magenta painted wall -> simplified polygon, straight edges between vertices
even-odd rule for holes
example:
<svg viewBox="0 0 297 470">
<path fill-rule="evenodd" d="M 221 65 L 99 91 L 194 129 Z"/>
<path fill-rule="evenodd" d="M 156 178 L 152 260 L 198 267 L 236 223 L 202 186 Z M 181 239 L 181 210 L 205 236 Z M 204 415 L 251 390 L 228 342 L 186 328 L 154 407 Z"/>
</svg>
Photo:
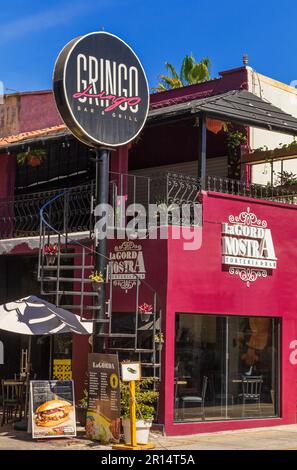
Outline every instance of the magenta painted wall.
<svg viewBox="0 0 297 470">
<path fill-rule="evenodd" d="M 57 125 L 62 124 L 62 121 L 57 110 L 54 100 L 53 93 L 50 91 L 45 91 L 41 92 L 31 93 L 21 95 L 19 118 L 19 132 L 23 132 L 50 127 Z"/>
<path fill-rule="evenodd" d="M 163 324 L 163 332 L 165 329 L 166 288 L 167 282 L 167 240 L 157 240 L 153 241 L 144 239 L 134 241 L 137 245 L 141 245 L 144 257 L 145 273 L 145 279 L 158 294 L 160 298 L 161 304 L 164 309 Z M 88 352 L 91 352 L 91 347 L 88 341 L 88 337 L 73 335 L 73 349 L 72 370 L 75 383 L 75 394 L 78 400 L 82 396 L 88 369 Z M 126 293 L 121 287 L 113 287 L 113 297 L 112 312 L 135 312 L 136 304 L 136 288 L 128 289 Z M 149 304 L 153 304 L 153 298 L 150 290 L 143 284 L 142 284 L 139 290 L 139 305 L 145 302 Z M 108 244 L 108 249 L 111 253 L 115 246 L 120 246 L 126 240 L 110 240 Z M 78 296 L 73 299 L 75 303 L 81 302 Z M 79 278 L 81 276 L 78 270 L 75 275 Z M 80 265 L 80 258 L 76 258 L 76 262 Z M 78 282 L 76 290 L 80 291 L 80 286 Z M 91 261 L 86 260 L 86 264 L 91 264 Z M 91 284 L 88 289 L 92 289 Z"/>
<path fill-rule="evenodd" d="M 162 329 L 165 333 L 165 347 L 163 351 L 163 376 L 160 400 L 160 421 L 165 424 L 165 430 L 168 435 L 176 435 L 293 423 L 296 422 L 297 365 L 290 364 L 290 343 L 297 339 L 296 296 L 295 284 L 297 277 L 297 253 L 295 249 L 295 235 L 297 228 L 296 207 L 215 193 L 204 193 L 203 198 L 203 223 L 201 247 L 194 251 L 184 251 L 183 246 L 184 240 L 143 240 L 139 241 L 143 247 L 146 270 L 146 280 L 159 292 L 163 305 L 163 325 Z M 176 312 L 219 314 L 225 315 L 270 316 L 281 318 L 281 374 L 280 378 L 281 396 L 281 418 L 234 420 L 217 422 L 173 423 L 174 381 L 174 352 L 175 316 Z M 248 288 L 242 280 L 222 268 L 221 259 L 221 223 L 228 221 L 229 215 L 238 215 L 249 207 L 261 220 L 266 220 L 271 231 L 277 258 L 277 269 L 265 278 L 260 278 Z M 76 338 L 73 361 L 75 379 L 79 384 L 76 390 L 81 394 L 86 367 L 86 339 Z M 125 294 L 119 290 L 114 290 L 114 311 L 130 311 L 133 304 L 131 293 Z M 111 248 L 122 241 L 114 241 L 109 243 Z"/>
<path fill-rule="evenodd" d="M 297 252 L 295 246 L 297 224 L 296 207 L 213 193 L 208 193 L 203 196 L 203 236 L 201 250 L 184 252 L 181 240 L 168 240 L 168 275 L 166 325 L 166 373 L 165 427 L 167 434 L 184 434 L 289 423 L 296 423 L 296 386 L 297 366 L 290 363 L 289 358 L 291 353 L 290 346 L 291 341 L 297 338 L 296 293 L 297 267 Z M 251 420 L 181 424 L 173 424 L 174 338 L 175 312 L 242 315 L 262 315 L 282 318 L 281 349 L 281 418 L 257 420 Z M 248 207 L 261 219 L 266 221 L 271 230 L 278 264 L 272 275 L 265 278 L 260 278 L 249 287 L 237 276 L 233 276 L 221 268 L 221 223 L 228 221 L 229 215 L 239 215 L 242 211 L 246 211 Z"/>
</svg>

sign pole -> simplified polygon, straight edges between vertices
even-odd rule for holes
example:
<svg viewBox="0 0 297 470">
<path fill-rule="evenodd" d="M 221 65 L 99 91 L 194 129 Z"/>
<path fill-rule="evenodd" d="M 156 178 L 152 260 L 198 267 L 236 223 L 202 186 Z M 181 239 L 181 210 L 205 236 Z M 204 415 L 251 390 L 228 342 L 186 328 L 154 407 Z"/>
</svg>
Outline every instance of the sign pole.
<svg viewBox="0 0 297 470">
<path fill-rule="evenodd" d="M 136 447 L 137 443 L 136 438 L 136 411 L 135 390 L 135 381 L 133 380 L 129 383 L 130 391 L 130 425 L 131 439 L 131 443 L 132 447 Z"/>
<path fill-rule="evenodd" d="M 96 185 L 95 192 L 96 206 L 99 204 L 108 204 L 109 200 L 109 163 L 111 150 L 108 148 L 100 147 L 96 149 Z M 99 353 L 104 351 L 104 337 L 99 337 L 98 335 L 104 332 L 104 323 L 99 321 L 105 318 L 106 286 L 106 280 L 102 283 L 100 292 L 98 298 L 98 306 L 100 306 L 93 327 L 93 352 Z M 107 235 L 95 242 L 94 265 L 94 270 L 106 277 L 106 267 L 107 245 Z M 95 219 L 95 223 L 101 218 L 97 216 Z"/>
</svg>

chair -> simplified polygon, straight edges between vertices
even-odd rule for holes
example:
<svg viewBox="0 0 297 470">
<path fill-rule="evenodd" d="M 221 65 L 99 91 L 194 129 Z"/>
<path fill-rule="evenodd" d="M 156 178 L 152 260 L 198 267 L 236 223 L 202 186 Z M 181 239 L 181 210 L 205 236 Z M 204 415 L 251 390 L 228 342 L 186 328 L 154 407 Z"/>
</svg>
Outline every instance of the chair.
<svg viewBox="0 0 297 470">
<path fill-rule="evenodd" d="M 17 417 L 17 413 L 19 413 L 19 419 L 23 418 L 22 417 L 22 413 L 24 405 L 24 383 L 12 380 L 2 380 L 2 409 L 3 407 L 1 427 L 10 419 Z"/>
<path fill-rule="evenodd" d="M 241 381 L 242 389 L 242 393 L 238 395 L 242 402 L 242 416 L 246 416 L 246 404 L 250 405 L 248 408 L 249 413 L 258 412 L 261 416 L 261 392 L 263 380 L 262 374 L 261 376 L 243 376 Z"/>
<path fill-rule="evenodd" d="M 222 414 L 227 401 L 228 406 L 229 404 L 234 405 L 234 397 L 232 393 L 225 393 L 223 388 L 224 382 L 226 378 L 224 374 L 222 374 L 215 372 L 211 372 L 209 375 L 209 388 L 212 399 L 213 406 L 220 405 L 221 407 L 221 412 Z"/>
<path fill-rule="evenodd" d="M 187 405 L 192 405 L 192 404 L 198 407 L 200 407 L 200 417 L 201 415 L 203 422 L 205 419 L 205 399 L 207 388 L 208 381 L 208 377 L 204 375 L 203 379 L 202 390 L 201 396 L 183 396 L 180 398 L 182 406 L 182 419 L 184 419 L 186 414 L 187 414 Z"/>
</svg>

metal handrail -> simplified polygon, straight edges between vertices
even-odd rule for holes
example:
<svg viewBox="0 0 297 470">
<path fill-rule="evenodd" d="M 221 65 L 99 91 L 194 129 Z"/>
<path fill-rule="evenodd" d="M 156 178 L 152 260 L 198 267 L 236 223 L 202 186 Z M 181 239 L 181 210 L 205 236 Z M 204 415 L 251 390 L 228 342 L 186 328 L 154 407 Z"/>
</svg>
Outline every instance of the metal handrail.
<svg viewBox="0 0 297 470">
<path fill-rule="evenodd" d="M 80 232 L 89 232 L 93 225 L 93 211 L 89 209 L 94 207 L 94 181 L 87 184 L 64 189 L 18 195 L 13 198 L 0 198 L 0 239 L 28 237 L 39 235 L 39 210 L 49 200 L 53 200 L 51 205 L 47 206 L 50 213 L 49 217 L 57 229 L 63 231 L 67 220 L 67 233 Z M 134 203 L 141 204 L 147 209 L 149 204 L 165 205 L 169 208 L 173 205 L 181 207 L 185 204 L 193 205 L 199 201 L 199 194 L 201 189 L 199 177 L 168 172 L 164 173 L 159 173 L 149 177 L 129 174 L 120 174 L 112 172 L 110 180 L 110 203 L 116 208 L 117 198 L 124 195 L 127 206 Z M 292 187 L 275 187 L 260 185 L 232 179 L 213 176 L 208 176 L 205 190 L 289 204 L 297 204 L 297 191 Z M 193 224 L 193 216 L 186 223 Z M 55 197 L 65 193 L 65 198 Z M 170 219 L 167 223 L 172 223 Z"/>
</svg>

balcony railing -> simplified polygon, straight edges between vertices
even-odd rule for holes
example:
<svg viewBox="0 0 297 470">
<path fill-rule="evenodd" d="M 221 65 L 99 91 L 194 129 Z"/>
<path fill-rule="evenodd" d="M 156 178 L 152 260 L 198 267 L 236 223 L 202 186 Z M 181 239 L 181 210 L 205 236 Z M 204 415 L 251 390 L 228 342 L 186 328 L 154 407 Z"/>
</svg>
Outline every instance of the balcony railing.
<svg viewBox="0 0 297 470">
<path fill-rule="evenodd" d="M 14 199 L 0 199 L 0 235 L 1 239 L 26 237 L 39 235 L 40 220 L 39 215 L 39 210 L 45 203 L 56 195 L 61 194 L 62 190 L 57 190 L 16 196 Z M 68 189 L 63 198 L 58 198 L 52 203 L 48 209 L 50 219 L 57 230 L 65 231 L 67 226 L 69 232 L 90 230 L 90 217 L 91 199 L 93 191 L 92 184 L 79 186 Z"/>
<path fill-rule="evenodd" d="M 248 183 L 238 180 L 209 176 L 207 179 L 207 190 L 217 192 L 253 198 L 261 199 L 290 204 L 297 204 L 297 189 L 295 186 L 279 187 L 273 187 L 269 185 L 266 186 L 257 184 Z"/>
<path fill-rule="evenodd" d="M 200 182 L 197 177 L 171 173 L 165 173 L 157 175 L 152 178 L 140 176 L 111 173 L 110 178 L 110 203 L 116 209 L 119 196 L 124 196 L 127 205 L 135 203 L 140 204 L 147 208 L 149 204 L 164 204 L 168 207 L 175 205 L 192 204 L 198 201 L 200 189 Z M 56 195 L 62 194 L 63 190 L 50 191 L 17 196 L 13 199 L 0 199 L 0 239 L 27 237 L 39 235 L 40 220 L 39 211 L 42 206 Z M 94 224 L 93 209 L 95 204 L 94 195 L 95 183 L 91 182 L 90 184 L 68 188 L 62 197 L 56 199 L 48 208 L 47 219 L 51 221 L 56 230 L 66 233 L 91 231 Z M 296 187 L 275 188 L 253 184 L 247 184 L 241 181 L 208 176 L 206 188 L 209 191 L 214 191 L 223 193 L 292 204 L 297 204 L 297 191 Z"/>
</svg>

